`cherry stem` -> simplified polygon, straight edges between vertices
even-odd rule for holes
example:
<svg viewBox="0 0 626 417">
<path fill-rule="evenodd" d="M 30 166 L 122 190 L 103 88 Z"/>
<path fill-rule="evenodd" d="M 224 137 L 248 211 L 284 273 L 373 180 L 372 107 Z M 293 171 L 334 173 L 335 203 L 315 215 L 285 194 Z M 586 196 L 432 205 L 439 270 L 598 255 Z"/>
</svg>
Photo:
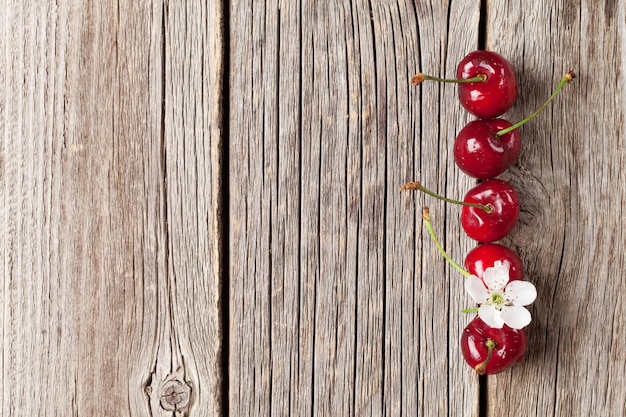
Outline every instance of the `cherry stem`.
<svg viewBox="0 0 626 417">
<path fill-rule="evenodd" d="M 493 351 L 496 345 L 495 341 L 491 339 L 488 339 L 485 343 L 488 349 L 487 356 L 485 360 L 479 364 L 474 367 L 475 371 L 480 375 L 484 375 L 486 371 L 486 367 L 490 361 L 492 357 Z"/>
<path fill-rule="evenodd" d="M 496 133 L 496 136 L 500 137 L 518 128 L 529 121 L 536 117 L 555 97 L 565 85 L 572 81 L 576 76 L 573 71 L 570 71 L 564 75 L 548 100 L 541 105 L 537 110 L 527 117 L 519 122 L 507 128 L 501 130 Z"/>
<path fill-rule="evenodd" d="M 430 220 L 430 215 L 428 206 L 423 208 L 422 217 L 425 225 L 431 238 L 434 242 L 436 247 L 450 265 L 459 271 L 463 275 L 466 277 L 470 276 L 471 274 L 452 259 L 450 255 L 444 250 L 436 236 L 432 227 Z"/>
<path fill-rule="evenodd" d="M 449 203 L 467 206 L 477 208 L 484 210 L 488 214 L 493 211 L 493 207 L 489 205 L 480 204 L 461 201 L 447 198 L 440 195 L 430 190 L 425 187 L 420 183 L 416 181 L 405 183 L 400 189 L 400 191 L 411 190 L 418 190 L 438 199 Z"/>
<path fill-rule="evenodd" d="M 487 79 L 487 75 L 483 74 L 480 74 L 472 78 L 464 79 L 448 79 L 431 76 L 421 73 L 417 73 L 412 77 L 411 81 L 413 85 L 418 85 L 427 80 L 435 81 L 447 83 L 470 83 L 485 82 Z"/>
<path fill-rule="evenodd" d="M 473 307 L 475 308 L 463 309 L 460 311 L 463 313 L 477 313 L 479 309 L 479 307 Z"/>
</svg>

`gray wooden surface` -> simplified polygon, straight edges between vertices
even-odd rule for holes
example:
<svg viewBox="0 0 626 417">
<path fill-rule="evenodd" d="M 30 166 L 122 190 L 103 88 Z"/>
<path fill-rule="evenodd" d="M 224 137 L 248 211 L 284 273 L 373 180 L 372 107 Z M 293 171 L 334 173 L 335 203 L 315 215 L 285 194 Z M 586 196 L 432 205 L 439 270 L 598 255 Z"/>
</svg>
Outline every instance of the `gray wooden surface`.
<svg viewBox="0 0 626 417">
<path fill-rule="evenodd" d="M 151 416 L 514 416 L 626 416 L 626 324 L 623 223 L 625 144 L 626 6 L 621 2 L 423 1 L 132 1 L 28 0 L 0 6 L 0 133 L 0 267 L 0 415 Z M 471 317 L 459 312 L 470 304 L 459 273 L 447 266 L 422 228 L 421 207 L 429 204 L 435 228 L 447 250 L 460 262 L 474 244 L 459 227 L 459 209 L 420 195 L 398 192 L 403 183 L 415 179 L 444 194 L 460 198 L 474 183 L 453 164 L 451 145 L 457 132 L 472 118 L 458 104 L 455 86 L 426 83 L 418 89 L 410 84 L 411 75 L 420 70 L 441 76 L 453 74 L 459 59 L 479 46 L 502 53 L 515 66 L 521 94 L 506 118 L 515 122 L 538 107 L 568 69 L 579 75 L 541 116 L 522 128 L 523 148 L 518 162 L 503 176 L 520 191 L 521 223 L 504 243 L 518 251 L 540 295 L 533 306 L 527 360 L 504 374 L 478 378 L 462 360 L 457 340 Z"/>
</svg>

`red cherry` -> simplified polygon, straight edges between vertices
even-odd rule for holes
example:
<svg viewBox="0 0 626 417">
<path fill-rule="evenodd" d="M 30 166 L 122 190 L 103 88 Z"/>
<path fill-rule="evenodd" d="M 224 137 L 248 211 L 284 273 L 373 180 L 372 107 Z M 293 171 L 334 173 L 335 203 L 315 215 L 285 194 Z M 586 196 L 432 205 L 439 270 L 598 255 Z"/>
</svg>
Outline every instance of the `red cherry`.
<svg viewBox="0 0 626 417">
<path fill-rule="evenodd" d="M 519 200 L 516 190 L 507 182 L 497 178 L 482 182 L 468 192 L 463 200 L 464 204 L 473 204 L 488 207 L 488 211 L 481 207 L 463 205 L 461 213 L 461 224 L 468 237 L 480 242 L 492 242 L 502 239 L 510 233 L 518 222 L 519 214 Z"/>
<path fill-rule="evenodd" d="M 419 182 L 415 181 L 404 184 L 400 190 L 418 190 L 446 202 L 463 205 L 461 213 L 461 224 L 468 236 L 477 241 L 486 243 L 498 240 L 506 236 L 516 226 L 519 216 L 519 199 L 513 187 L 505 181 L 496 178 L 482 182 L 467 193 L 463 201 L 446 198 L 426 188 Z"/>
<path fill-rule="evenodd" d="M 505 325 L 500 329 L 487 326 L 477 315 L 463 331 L 460 344 L 463 357 L 468 364 L 480 374 L 493 374 L 501 372 L 523 360 L 527 347 L 527 335 L 524 329 L 512 329 Z"/>
<path fill-rule="evenodd" d="M 465 259 L 465 267 L 469 273 L 481 278 L 487 268 L 493 267 L 496 261 L 500 261 L 509 264 L 509 272 L 510 280 L 523 280 L 523 265 L 522 261 L 516 252 L 502 245 L 494 243 L 486 243 L 477 246 L 468 253 Z"/>
<path fill-rule="evenodd" d="M 486 76 L 485 81 L 469 83 L 459 83 L 458 96 L 463 107 L 472 114 L 483 119 L 495 118 L 506 112 L 512 105 L 517 95 L 517 85 L 512 65 L 503 57 L 495 52 L 480 50 L 469 53 L 458 65 L 456 75 L 458 79 L 465 79 L 474 78 L 480 75 Z"/>
<path fill-rule="evenodd" d="M 570 71 L 564 75 L 550 97 L 534 112 L 529 116 L 513 125 L 504 119 L 486 120 L 478 120 L 471 122 L 462 129 L 457 136 L 454 147 L 454 155 L 455 161 L 461 170 L 470 176 L 480 179 L 487 179 L 495 177 L 504 172 L 515 160 L 520 152 L 521 142 L 517 129 L 538 115 L 554 98 L 564 86 L 575 78 L 575 74 Z M 460 87 L 471 85 L 476 83 L 460 84 Z"/>
<path fill-rule="evenodd" d="M 508 169 L 515 161 L 521 149 L 521 142 L 520 135 L 517 129 L 500 136 L 496 133 L 513 125 L 504 119 L 492 119 L 490 120 L 475 120 L 466 125 L 459 133 L 456 138 L 453 151 L 455 162 L 464 173 L 478 179 L 488 179 L 496 177 Z"/>
</svg>

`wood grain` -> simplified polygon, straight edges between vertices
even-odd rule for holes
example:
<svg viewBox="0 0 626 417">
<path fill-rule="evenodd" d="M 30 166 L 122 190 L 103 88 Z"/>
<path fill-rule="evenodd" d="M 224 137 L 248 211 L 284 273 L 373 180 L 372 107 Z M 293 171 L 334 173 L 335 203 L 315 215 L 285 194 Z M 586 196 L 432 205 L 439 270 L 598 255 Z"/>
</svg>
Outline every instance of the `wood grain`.
<svg viewBox="0 0 626 417">
<path fill-rule="evenodd" d="M 2 358 L 0 365 L 1 415 L 173 415 L 172 408 L 180 415 L 218 415 L 221 411 L 221 323 L 219 305 L 221 270 L 220 164 L 221 126 L 221 9 L 198 2 L 188 2 L 181 8 L 156 2 L 27 2 L 13 2 L 0 8 L 2 57 L 1 132 L 2 248 L 1 322 Z M 169 397 L 168 382 L 189 395 L 187 406 L 181 408 L 183 397 Z"/>
<path fill-rule="evenodd" d="M 528 278 L 536 283 L 539 295 L 533 309 L 534 319 L 529 328 L 529 352 L 525 363 L 508 373 L 488 378 L 488 415 L 501 415 L 514 408 L 519 415 L 626 415 L 626 391 L 623 383 L 626 376 L 626 343 L 624 295 L 626 280 L 623 273 L 624 263 L 623 207 L 626 200 L 623 169 L 626 155 L 624 148 L 624 90 L 626 24 L 624 3 L 583 1 L 576 8 L 566 2 L 549 3 L 489 2 L 487 32 L 487 48 L 506 52 L 518 72 L 520 95 L 509 117 L 518 120 L 541 104 L 567 70 L 573 69 L 579 77 L 561 93 L 551 108 L 522 129 L 524 145 L 519 161 L 510 173 L 510 179 L 519 190 L 522 202 L 521 225 L 510 239 L 526 263 Z"/>
<path fill-rule="evenodd" d="M 468 118 L 456 107 L 443 105 L 454 100 L 456 89 L 432 84 L 420 89 L 410 86 L 410 76 L 421 68 L 440 74 L 454 70 L 457 61 L 478 43 L 479 1 L 464 5 L 432 3 L 378 2 L 371 7 L 365 1 L 319 3 L 309 2 L 234 2 L 231 26 L 231 85 L 230 148 L 231 278 L 229 408 L 233 415 L 430 415 L 455 415 L 458 410 L 478 415 L 478 381 L 459 361 L 458 338 L 467 318 L 458 313 L 466 301 L 459 275 L 450 272 L 421 227 L 421 206 L 426 203 L 424 197 L 398 193 L 402 184 L 417 177 L 434 188 L 458 196 L 472 184 L 458 174 L 449 155 L 450 137 Z M 460 238 L 457 210 L 430 201 L 439 234 L 454 253 L 468 250 L 469 242 Z"/>
<path fill-rule="evenodd" d="M 223 141 L 222 122 L 222 78 L 224 74 L 221 31 L 223 27 L 221 5 L 203 1 L 165 2 L 164 21 L 164 84 L 163 141 L 164 177 L 167 236 L 167 285 L 160 286 L 167 319 L 163 324 L 153 383 L 159 381 L 159 394 L 152 396 L 152 410 L 157 409 L 157 401 L 163 406 L 163 381 L 169 381 L 176 374 L 175 380 L 184 384 L 183 392 L 190 391 L 189 405 L 180 409 L 175 397 L 168 409 L 180 411 L 181 415 L 220 415 L 222 408 L 222 354 L 221 283 L 224 265 L 223 250 L 223 181 L 221 169 Z M 172 415 L 161 410 L 162 415 Z"/>
<path fill-rule="evenodd" d="M 128 1 L 5 1 L 0 8 L 0 199 L 0 415 L 225 416 L 299 415 L 559 416 L 626 415 L 626 324 L 623 220 L 625 151 L 624 142 L 626 6 L 617 1 L 545 2 L 357 0 L 329 1 Z M 506 118 L 516 121 L 536 109 L 567 69 L 579 74 L 546 111 L 522 129 L 523 150 L 516 164 L 503 176 L 518 189 L 523 204 L 520 225 L 504 242 L 519 252 L 539 293 L 529 331 L 530 346 L 525 362 L 502 374 L 479 379 L 462 361 L 457 340 L 470 317 L 459 312 L 471 304 L 458 273 L 446 265 L 422 227 L 421 207 L 430 206 L 435 229 L 446 249 L 460 262 L 474 244 L 459 227 L 459 209 L 417 194 L 398 192 L 401 184 L 414 179 L 443 194 L 460 198 L 475 183 L 455 167 L 450 150 L 456 133 L 472 118 L 458 104 L 455 86 L 426 83 L 416 89 L 409 80 L 417 70 L 444 77 L 454 73 L 458 60 L 481 44 L 506 56 L 516 68 L 521 94 Z"/>
</svg>

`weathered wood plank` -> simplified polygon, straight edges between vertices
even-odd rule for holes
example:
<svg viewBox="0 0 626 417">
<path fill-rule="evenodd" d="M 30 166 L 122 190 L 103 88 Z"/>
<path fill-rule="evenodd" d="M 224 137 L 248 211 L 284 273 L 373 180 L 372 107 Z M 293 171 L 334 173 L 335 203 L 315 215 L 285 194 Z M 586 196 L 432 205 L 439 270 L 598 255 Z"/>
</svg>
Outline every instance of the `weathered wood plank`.
<svg viewBox="0 0 626 417">
<path fill-rule="evenodd" d="M 161 62 L 157 51 L 128 40 L 138 50 L 116 49 L 117 31 L 127 29 L 124 19 L 135 19 L 133 30 L 143 39 L 160 38 L 161 22 L 150 22 L 151 9 L 120 15 L 112 3 L 84 8 L 71 3 L 21 2 L 3 8 L 3 108 L 2 190 L 3 308 L 2 414 L 93 414 L 103 410 L 126 410 L 130 401 L 129 379 L 137 379 L 134 388 L 143 398 L 142 383 L 150 368 L 151 357 L 143 365 L 130 359 L 141 340 L 150 345 L 154 330 L 154 283 L 165 271 L 164 232 L 158 227 L 163 218 L 159 201 L 161 170 L 160 146 L 151 140 L 160 135 L 160 122 L 151 123 L 152 109 L 160 107 L 161 93 L 150 89 L 148 61 Z M 141 398 L 133 403 L 146 409 Z"/>
<path fill-rule="evenodd" d="M 166 280 L 161 287 L 159 316 L 164 315 L 157 338 L 158 347 L 152 384 L 151 409 L 169 417 L 174 409 L 184 415 L 220 415 L 222 410 L 222 350 L 221 281 L 223 274 L 223 182 L 221 169 L 223 141 L 222 122 L 223 115 L 222 94 L 224 67 L 222 52 L 222 7 L 220 3 L 199 1 L 167 2 L 164 7 L 164 104 L 163 121 L 164 197 L 168 255 Z M 163 396 L 169 393 L 166 383 L 175 391 L 184 393 L 164 401 Z"/>
<path fill-rule="evenodd" d="M 488 378 L 488 415 L 505 415 L 514 409 L 517 415 L 596 415 L 626 416 L 626 309 L 623 302 L 626 285 L 624 256 L 623 208 L 626 197 L 623 170 L 626 154 L 624 150 L 625 128 L 624 124 L 625 92 L 623 76 L 626 72 L 626 23 L 624 2 L 605 2 L 583 1 L 574 8 L 569 2 L 488 2 L 487 48 L 506 52 L 518 72 L 521 94 L 509 116 L 517 121 L 542 103 L 566 70 L 573 69 L 579 76 L 555 101 L 553 107 L 522 129 L 524 145 L 519 161 L 510 173 L 510 179 L 520 191 L 522 210 L 521 225 L 509 241 L 518 249 L 526 265 L 528 278 L 536 283 L 539 295 L 533 309 L 534 319 L 529 328 L 529 351 L 525 363 L 504 374 Z"/>
<path fill-rule="evenodd" d="M 458 209 L 397 191 L 402 182 L 417 179 L 446 195 L 461 196 L 473 183 L 452 164 L 451 139 L 470 117 L 458 107 L 455 87 L 426 84 L 419 89 L 409 86 L 410 75 L 419 69 L 440 75 L 452 74 L 459 58 L 478 45 L 479 2 L 352 2 L 232 2 L 229 75 L 222 72 L 222 10 L 213 2 L 13 2 L 0 9 L 1 108 L 0 189 L 1 312 L 0 415 L 172 415 L 223 415 L 222 380 L 228 378 L 230 415 L 478 415 L 478 380 L 462 362 L 457 339 L 469 318 L 458 313 L 468 302 L 457 273 L 445 265 L 421 227 L 420 207 L 430 204 L 437 233 L 458 260 L 474 245 L 458 227 Z M 503 53 L 518 69 L 521 97 L 507 117 L 518 119 L 533 110 L 570 66 L 580 75 L 548 111 L 523 129 L 524 147 L 520 160 L 506 176 L 521 192 L 523 213 L 520 226 L 506 242 L 519 251 L 540 294 L 529 331 L 531 344 L 527 360 L 507 373 L 487 378 L 486 415 L 579 415 L 623 415 L 626 411 L 626 352 L 622 229 L 624 133 L 625 6 L 607 0 L 603 5 L 584 1 L 579 9 L 560 3 L 487 2 L 486 47 Z M 230 79 L 230 301 L 230 329 L 221 329 L 220 280 L 224 273 L 222 167 L 222 77 Z M 164 396 L 167 382 L 189 394 L 188 406 Z M 221 368 L 222 331 L 230 332 L 229 372 Z"/>
<path fill-rule="evenodd" d="M 220 9 L 200 1 L 166 9 L 161 2 L 26 2 L 9 3 L 0 8 L 3 92 L 0 96 L 2 143 L 0 157 L 2 283 L 0 287 L 2 358 L 0 365 L 0 415 L 168 415 L 164 380 L 173 375 L 192 388 L 186 415 L 220 414 L 221 393 L 219 286 L 221 271 L 219 180 L 221 135 L 219 106 L 222 78 Z"/>
<path fill-rule="evenodd" d="M 458 312 L 467 302 L 458 273 L 450 272 L 421 228 L 421 205 L 431 203 L 437 229 L 452 252 L 465 253 L 471 243 L 461 238 L 457 209 L 397 191 L 402 183 L 417 178 L 446 193 L 462 195 L 472 182 L 456 172 L 449 151 L 453 135 L 469 117 L 457 105 L 455 88 L 431 84 L 419 89 L 410 86 L 410 76 L 420 68 L 440 74 L 453 72 L 459 59 L 478 44 L 479 2 L 461 5 L 396 2 L 360 2 L 233 2 L 231 27 L 230 162 L 230 253 L 231 265 L 229 406 L 232 415 L 414 415 L 419 412 L 437 416 L 478 413 L 478 379 L 461 363 L 457 340 L 467 319 Z"/>
</svg>

